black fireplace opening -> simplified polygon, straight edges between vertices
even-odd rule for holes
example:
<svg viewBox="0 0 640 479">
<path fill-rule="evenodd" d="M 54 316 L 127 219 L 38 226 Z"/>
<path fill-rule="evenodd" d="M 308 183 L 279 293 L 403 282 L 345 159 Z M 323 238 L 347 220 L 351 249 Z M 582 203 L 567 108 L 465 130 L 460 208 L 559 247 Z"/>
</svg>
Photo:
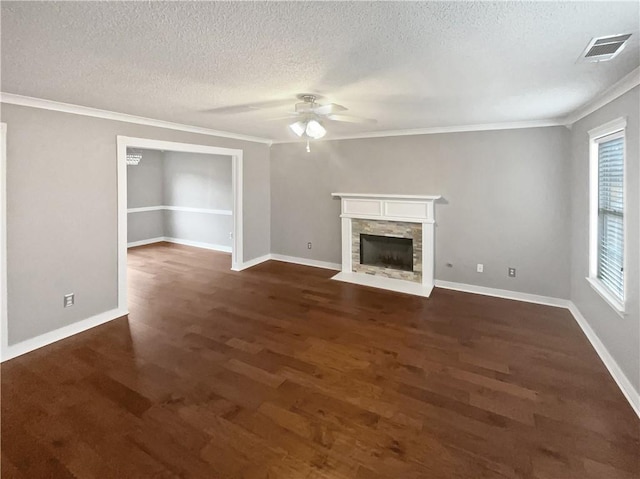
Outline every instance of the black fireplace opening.
<svg viewBox="0 0 640 479">
<path fill-rule="evenodd" d="M 396 269 L 406 271 L 413 271 L 413 240 L 409 238 L 403 238 L 364 234 L 360 234 L 360 264 Z"/>
</svg>

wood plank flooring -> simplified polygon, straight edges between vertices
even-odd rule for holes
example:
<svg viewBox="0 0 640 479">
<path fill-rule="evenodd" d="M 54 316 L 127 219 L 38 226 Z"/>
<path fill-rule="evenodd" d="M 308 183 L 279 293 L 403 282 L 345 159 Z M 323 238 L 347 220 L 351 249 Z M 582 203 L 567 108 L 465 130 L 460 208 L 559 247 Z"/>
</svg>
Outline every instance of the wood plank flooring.
<svg viewBox="0 0 640 479">
<path fill-rule="evenodd" d="M 271 261 L 239 273 L 230 271 L 229 255 L 164 243 L 129 250 L 129 316 L 2 364 L 2 478 L 307 478 L 312 479 L 447 478 L 623 479 L 639 477 L 640 423 L 567 310 L 437 289 L 429 300 L 329 280 L 332 271 Z"/>
</svg>

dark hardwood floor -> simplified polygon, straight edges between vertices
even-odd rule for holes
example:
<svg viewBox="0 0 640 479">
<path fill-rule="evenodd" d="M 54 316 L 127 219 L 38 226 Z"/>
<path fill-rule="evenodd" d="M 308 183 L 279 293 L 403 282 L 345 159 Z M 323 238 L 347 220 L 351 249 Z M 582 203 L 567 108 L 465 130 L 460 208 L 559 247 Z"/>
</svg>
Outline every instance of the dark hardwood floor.
<svg viewBox="0 0 640 479">
<path fill-rule="evenodd" d="M 437 289 L 429 300 L 329 280 L 332 271 L 270 261 L 240 273 L 231 272 L 229 255 L 176 245 L 160 244 L 129 250 L 130 315 L 2 364 L 2 478 L 269 478 L 360 479 L 465 478 L 608 479 L 639 478 L 640 422 L 567 310 Z"/>
</svg>

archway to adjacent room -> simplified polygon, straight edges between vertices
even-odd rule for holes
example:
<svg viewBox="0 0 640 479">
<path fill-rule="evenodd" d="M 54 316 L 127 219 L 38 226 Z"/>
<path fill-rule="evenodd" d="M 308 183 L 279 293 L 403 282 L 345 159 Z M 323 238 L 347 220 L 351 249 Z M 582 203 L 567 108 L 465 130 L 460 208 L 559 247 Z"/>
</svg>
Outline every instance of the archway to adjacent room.
<svg viewBox="0 0 640 479">
<path fill-rule="evenodd" d="M 129 244 L 128 231 L 128 202 L 127 151 L 150 150 L 177 153 L 188 153 L 204 155 L 227 156 L 231 163 L 231 180 L 232 200 L 231 217 L 233 222 L 231 244 L 231 270 L 238 270 L 243 263 L 242 192 L 242 150 L 148 139 L 118 136 L 117 141 L 118 210 L 118 305 L 121 310 L 127 310 L 127 249 Z"/>
</svg>

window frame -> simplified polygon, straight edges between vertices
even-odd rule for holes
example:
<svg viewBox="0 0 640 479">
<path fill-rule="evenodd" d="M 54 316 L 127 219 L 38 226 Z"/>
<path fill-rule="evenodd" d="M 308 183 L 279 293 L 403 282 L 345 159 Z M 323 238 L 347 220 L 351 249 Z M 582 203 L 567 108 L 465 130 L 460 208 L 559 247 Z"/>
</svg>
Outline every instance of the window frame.
<svg viewBox="0 0 640 479">
<path fill-rule="evenodd" d="M 627 194 L 627 166 L 626 155 L 627 151 L 626 138 L 626 118 L 619 118 L 588 131 L 589 137 L 589 273 L 586 279 L 593 288 L 619 316 L 623 317 L 625 313 L 625 305 L 627 294 L 628 221 Z M 623 267 L 623 300 L 621 301 L 609 287 L 598 278 L 599 233 L 598 229 L 599 195 L 599 143 L 618 138 L 623 138 Z"/>
</svg>

